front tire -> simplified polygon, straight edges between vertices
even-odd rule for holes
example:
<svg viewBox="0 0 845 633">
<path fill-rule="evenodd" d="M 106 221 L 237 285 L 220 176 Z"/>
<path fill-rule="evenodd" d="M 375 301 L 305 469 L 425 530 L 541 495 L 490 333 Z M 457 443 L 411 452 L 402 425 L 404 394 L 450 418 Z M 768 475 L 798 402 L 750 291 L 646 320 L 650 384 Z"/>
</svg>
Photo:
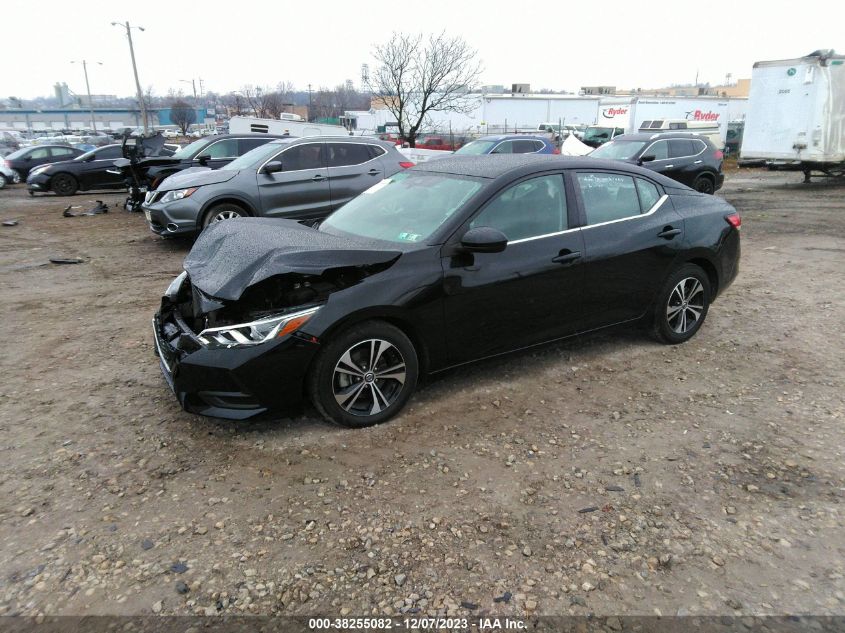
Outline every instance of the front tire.
<svg viewBox="0 0 845 633">
<path fill-rule="evenodd" d="M 7 183 L 8 182 L 6 177 L 4 174 L 0 174 L 0 190 L 4 189 L 6 187 Z"/>
<path fill-rule="evenodd" d="M 401 411 L 414 391 L 417 382 L 419 369 L 418 355 L 411 341 L 399 328 L 382 321 L 367 321 L 342 332 L 327 343 L 316 358 L 309 374 L 307 385 L 310 399 L 323 417 L 340 425 L 353 428 L 361 428 L 385 422 Z"/>
<path fill-rule="evenodd" d="M 15 184 L 20 184 L 22 180 L 20 173 L 16 170 L 12 170 L 12 183 Z"/>
<path fill-rule="evenodd" d="M 78 189 L 78 183 L 76 179 L 69 174 L 60 173 L 52 177 L 51 182 L 51 188 L 58 196 L 67 196 L 74 195 Z"/>
<path fill-rule="evenodd" d="M 693 264 L 685 264 L 667 279 L 658 295 L 654 308 L 652 331 L 654 337 L 660 342 L 673 345 L 685 342 L 693 337 L 703 324 L 709 309 L 711 290 L 709 279 L 704 270 Z"/>
<path fill-rule="evenodd" d="M 214 206 L 207 211 L 203 219 L 202 228 L 204 229 L 217 222 L 240 217 L 246 217 L 247 214 L 242 207 L 229 203 L 223 203 Z"/>
</svg>

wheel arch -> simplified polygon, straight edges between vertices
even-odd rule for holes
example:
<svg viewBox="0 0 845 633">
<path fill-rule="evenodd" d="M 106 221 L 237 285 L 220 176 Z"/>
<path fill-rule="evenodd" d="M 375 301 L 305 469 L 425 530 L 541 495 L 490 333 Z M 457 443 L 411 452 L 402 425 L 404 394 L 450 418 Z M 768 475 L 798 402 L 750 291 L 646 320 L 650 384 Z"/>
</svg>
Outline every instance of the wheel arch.
<svg viewBox="0 0 845 633">
<path fill-rule="evenodd" d="M 408 316 L 401 310 L 387 306 L 364 309 L 348 315 L 331 326 L 321 334 L 320 341 L 326 341 L 337 335 L 338 333 L 364 322 L 378 320 L 386 322 L 400 329 L 410 340 L 417 352 L 420 376 L 425 376 L 430 365 L 430 350 L 419 330 Z M 309 372 L 314 362 L 313 358 L 308 369 Z"/>
<path fill-rule="evenodd" d="M 255 216 L 256 212 L 252 205 L 242 197 L 234 194 L 225 194 L 207 201 L 202 207 L 197 219 L 198 226 L 201 227 L 204 219 L 210 209 L 217 205 L 226 203 L 235 205 L 241 208 L 250 216 Z"/>
<path fill-rule="evenodd" d="M 703 269 L 707 275 L 711 288 L 711 302 L 716 298 L 719 292 L 719 273 L 717 268 L 713 262 L 708 258 L 700 255 L 696 255 L 686 259 L 684 263 L 688 263 L 696 265 Z"/>
</svg>

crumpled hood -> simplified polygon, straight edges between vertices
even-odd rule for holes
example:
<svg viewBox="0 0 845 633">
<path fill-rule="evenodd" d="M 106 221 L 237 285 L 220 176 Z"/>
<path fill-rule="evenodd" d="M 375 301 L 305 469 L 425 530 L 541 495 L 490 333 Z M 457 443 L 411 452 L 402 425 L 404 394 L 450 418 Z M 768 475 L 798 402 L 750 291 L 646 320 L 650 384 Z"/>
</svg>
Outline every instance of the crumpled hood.
<svg viewBox="0 0 845 633">
<path fill-rule="evenodd" d="M 157 190 L 162 191 L 167 191 L 227 182 L 240 172 L 237 170 L 231 170 L 219 169 L 215 170 L 205 167 L 193 167 L 178 172 L 166 178 L 157 186 Z"/>
<path fill-rule="evenodd" d="M 203 231 L 185 260 L 184 265 L 193 285 L 207 295 L 218 299 L 236 301 L 247 288 L 273 276 L 289 273 L 320 275 L 330 269 L 367 266 L 391 263 L 401 255 L 401 251 L 380 249 L 371 242 L 327 234 L 294 221 L 265 218 L 238 218 L 215 223 Z"/>
</svg>

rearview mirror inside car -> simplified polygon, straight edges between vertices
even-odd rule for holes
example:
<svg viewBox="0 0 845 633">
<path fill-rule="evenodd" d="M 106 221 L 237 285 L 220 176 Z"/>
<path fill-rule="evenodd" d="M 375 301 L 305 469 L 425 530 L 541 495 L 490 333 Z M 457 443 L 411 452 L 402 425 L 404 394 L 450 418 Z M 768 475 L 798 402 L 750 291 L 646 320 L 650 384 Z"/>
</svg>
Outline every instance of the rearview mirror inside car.
<svg viewBox="0 0 845 633">
<path fill-rule="evenodd" d="M 265 165 L 264 170 L 263 168 L 264 173 L 269 174 L 277 173 L 282 171 L 283 169 L 282 163 L 279 161 L 271 161 Z"/>
<path fill-rule="evenodd" d="M 651 154 L 643 156 L 640 158 L 640 164 L 644 162 L 650 162 L 655 160 L 655 155 L 649 155 Z"/>
<path fill-rule="evenodd" d="M 508 240 L 504 233 L 495 228 L 482 226 L 469 229 L 464 235 L 461 240 L 461 245 L 463 249 L 470 252 L 487 253 L 495 253 L 502 252 L 506 248 Z"/>
</svg>

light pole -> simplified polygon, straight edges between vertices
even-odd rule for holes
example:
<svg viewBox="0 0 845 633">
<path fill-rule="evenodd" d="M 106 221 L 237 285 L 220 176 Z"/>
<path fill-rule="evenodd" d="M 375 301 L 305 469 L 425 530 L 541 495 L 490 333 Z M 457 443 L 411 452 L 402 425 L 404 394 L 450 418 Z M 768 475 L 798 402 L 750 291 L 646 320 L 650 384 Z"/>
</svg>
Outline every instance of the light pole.
<svg viewBox="0 0 845 633">
<path fill-rule="evenodd" d="M 111 22 L 112 26 L 120 26 L 125 28 L 129 44 L 132 66 L 136 85 L 137 97 L 139 101 L 143 123 L 144 133 L 146 134 L 148 130 L 148 117 L 145 103 L 138 75 L 131 32 L 131 28 L 136 28 L 141 31 L 145 30 L 143 27 L 131 27 L 128 21 L 124 23 L 118 22 Z"/>
<path fill-rule="evenodd" d="M 92 130 L 95 135 L 97 133 L 95 118 L 93 101 L 92 100 L 87 70 L 87 60 L 78 61 L 71 61 L 70 63 L 74 64 L 81 63 L 83 66 L 87 94 L 89 102 L 89 107 L 91 116 Z M 99 65 L 103 65 L 102 62 L 91 62 Z"/>
</svg>

